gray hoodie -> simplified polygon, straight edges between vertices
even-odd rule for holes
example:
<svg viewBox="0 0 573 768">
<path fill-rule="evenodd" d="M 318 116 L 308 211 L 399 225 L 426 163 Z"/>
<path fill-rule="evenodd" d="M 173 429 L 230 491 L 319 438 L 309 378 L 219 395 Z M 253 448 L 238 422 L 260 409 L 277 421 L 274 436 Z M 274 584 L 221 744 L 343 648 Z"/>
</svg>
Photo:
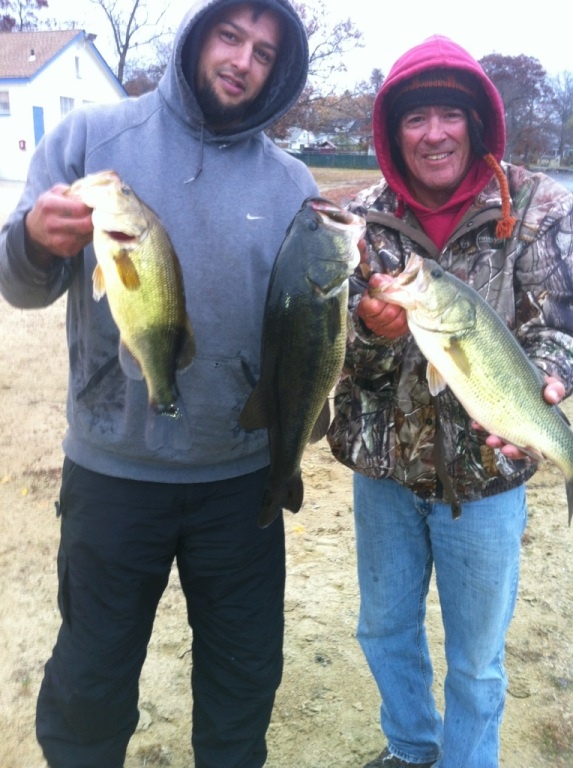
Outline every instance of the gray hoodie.
<svg viewBox="0 0 573 768">
<path fill-rule="evenodd" d="M 264 0 L 283 17 L 287 40 L 267 86 L 235 134 L 215 135 L 204 123 L 194 94 L 192 77 L 197 55 L 197 36 L 213 9 L 232 4 L 225 0 L 195 1 L 178 30 L 169 66 L 157 90 L 136 99 L 126 99 L 118 104 L 77 108 L 40 142 L 32 159 L 23 195 L 0 233 L 0 291 L 12 305 L 23 308 L 47 306 L 67 291 L 67 331 L 70 367 L 67 406 L 68 429 L 63 443 L 66 456 L 88 469 L 115 476 L 161 482 L 203 482 L 236 476 L 256 470 L 268 463 L 267 431 L 245 432 L 237 420 L 259 374 L 261 333 L 265 298 L 272 265 L 289 224 L 305 198 L 318 192 L 308 168 L 275 146 L 262 131 L 294 105 L 306 82 L 308 49 L 303 26 L 287 0 Z M 190 428 L 188 444 L 149 450 L 144 438 L 148 410 L 146 383 L 126 378 L 118 363 L 118 333 L 105 298 L 98 302 L 93 300 L 92 275 L 96 262 L 91 245 L 74 259 L 58 259 L 50 270 L 36 270 L 27 257 L 24 242 L 24 216 L 39 195 L 57 183 L 71 183 L 80 176 L 112 168 L 158 214 L 170 236 L 182 267 L 188 313 L 194 330 L 197 353 L 191 367 L 177 375 L 177 385 Z"/>
</svg>

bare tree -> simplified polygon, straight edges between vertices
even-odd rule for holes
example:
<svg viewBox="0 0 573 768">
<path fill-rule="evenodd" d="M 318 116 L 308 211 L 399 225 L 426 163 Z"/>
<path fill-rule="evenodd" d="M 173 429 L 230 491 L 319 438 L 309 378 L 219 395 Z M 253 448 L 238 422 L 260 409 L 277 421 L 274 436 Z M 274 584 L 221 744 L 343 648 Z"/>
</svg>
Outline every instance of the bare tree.
<svg viewBox="0 0 573 768">
<path fill-rule="evenodd" d="M 48 4 L 47 0 L 0 0 L 0 32 L 16 32 L 29 31 L 38 28 L 40 24 L 37 11 L 48 8 Z"/>
<path fill-rule="evenodd" d="M 557 126 L 559 143 L 558 150 L 559 156 L 563 159 L 565 155 L 573 153 L 573 73 L 566 71 L 561 73 L 552 79 L 551 83 L 555 97 L 555 110 L 557 117 Z"/>
<path fill-rule="evenodd" d="M 132 64 L 127 64 L 124 74 L 124 87 L 129 96 L 138 96 L 144 93 L 152 91 L 157 87 L 161 78 L 166 70 L 172 49 L 172 40 L 168 42 L 164 41 L 156 41 L 153 45 L 153 54 L 149 57 L 150 61 L 143 63 L 139 61 Z"/>
<path fill-rule="evenodd" d="M 323 0 L 312 0 L 312 3 L 306 2 L 299 2 L 295 0 L 292 4 L 302 19 L 308 37 L 310 58 L 309 65 L 309 79 L 313 86 L 313 93 L 336 90 L 332 76 L 337 73 L 347 72 L 347 68 L 344 60 L 345 54 L 354 49 L 363 47 L 362 34 L 356 27 L 350 18 L 332 23 L 332 12 Z"/>
<path fill-rule="evenodd" d="M 293 0 L 292 4 L 300 16 L 306 31 L 309 44 L 309 68 L 308 83 L 297 103 L 293 108 L 267 131 L 272 138 L 284 138 L 291 126 L 299 126 L 310 130 L 322 120 L 321 116 L 333 111 L 332 97 L 337 90 L 335 74 L 346 72 L 345 54 L 354 49 L 363 47 L 362 34 L 355 26 L 350 18 L 332 22 L 332 14 L 323 0 L 316 0 L 301 2 Z M 337 102 L 346 101 L 346 95 L 337 97 Z"/>
<path fill-rule="evenodd" d="M 528 165 L 543 154 L 550 152 L 555 143 L 554 104 L 554 94 L 547 74 L 538 59 L 524 55 L 508 56 L 492 53 L 480 59 L 480 63 L 499 91 L 504 102 L 507 137 L 506 155 L 508 159 L 518 159 Z"/>
<path fill-rule="evenodd" d="M 154 11 L 150 7 L 155 4 L 150 0 L 88 0 L 92 4 L 100 7 L 104 13 L 111 27 L 115 49 L 118 56 L 116 75 L 119 82 L 123 83 L 127 61 L 134 48 L 140 49 L 161 39 L 166 33 L 163 28 L 162 22 L 169 7 L 169 2 L 164 3 L 161 10 Z"/>
</svg>

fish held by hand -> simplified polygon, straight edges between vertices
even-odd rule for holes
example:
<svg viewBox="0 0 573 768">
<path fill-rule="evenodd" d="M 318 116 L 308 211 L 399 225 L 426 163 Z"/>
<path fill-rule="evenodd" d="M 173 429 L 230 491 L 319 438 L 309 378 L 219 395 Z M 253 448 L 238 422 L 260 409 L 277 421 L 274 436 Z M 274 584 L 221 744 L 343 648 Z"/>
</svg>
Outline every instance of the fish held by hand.
<svg viewBox="0 0 573 768">
<path fill-rule="evenodd" d="M 176 371 L 187 369 L 195 356 L 195 346 L 192 328 L 186 311 L 183 281 L 179 261 L 166 230 L 157 216 L 113 170 L 88 175 L 73 182 L 67 193 L 77 197 L 91 209 L 94 229 L 93 244 L 97 262 L 93 275 L 93 294 L 96 301 L 107 295 L 111 313 L 119 332 L 119 361 L 125 375 L 132 379 L 146 380 L 150 410 L 146 426 L 146 440 L 152 449 L 166 444 L 181 448 L 189 444 L 189 427 L 176 384 Z"/>
<path fill-rule="evenodd" d="M 296 513 L 303 504 L 303 483 L 301 475 L 301 460 L 306 444 L 319 440 L 326 434 L 330 421 L 328 397 L 342 370 L 348 327 L 348 280 L 360 260 L 358 244 L 365 228 L 365 220 L 322 198 L 308 198 L 291 223 L 274 263 L 265 306 L 261 355 L 261 376 L 240 416 L 239 423 L 243 429 L 268 429 L 271 465 L 259 519 L 261 527 L 269 526 L 284 507 Z"/>
<path fill-rule="evenodd" d="M 470 417 L 488 432 L 517 447 L 537 460 L 542 457 L 554 463 L 565 477 L 569 525 L 573 516 L 573 432 L 560 410 L 543 398 L 544 375 L 531 361 L 513 334 L 495 311 L 473 288 L 446 271 L 437 262 L 412 254 L 404 271 L 390 281 L 383 281 L 371 291 L 373 296 L 406 309 L 408 326 L 420 350 L 428 362 L 427 376 L 430 393 L 435 396 L 448 385 Z"/>
</svg>

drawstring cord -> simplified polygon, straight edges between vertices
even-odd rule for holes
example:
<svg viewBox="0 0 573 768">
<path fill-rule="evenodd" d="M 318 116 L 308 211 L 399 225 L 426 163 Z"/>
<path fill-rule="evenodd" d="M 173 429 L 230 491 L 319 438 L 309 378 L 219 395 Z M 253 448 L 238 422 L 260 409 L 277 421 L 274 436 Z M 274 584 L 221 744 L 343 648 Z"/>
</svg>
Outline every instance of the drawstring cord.
<svg viewBox="0 0 573 768">
<path fill-rule="evenodd" d="M 194 181 L 198 178 L 201 173 L 203 169 L 204 151 L 204 123 L 205 122 L 201 121 L 200 146 L 200 152 L 198 165 L 194 175 L 183 183 L 187 184 Z"/>
</svg>

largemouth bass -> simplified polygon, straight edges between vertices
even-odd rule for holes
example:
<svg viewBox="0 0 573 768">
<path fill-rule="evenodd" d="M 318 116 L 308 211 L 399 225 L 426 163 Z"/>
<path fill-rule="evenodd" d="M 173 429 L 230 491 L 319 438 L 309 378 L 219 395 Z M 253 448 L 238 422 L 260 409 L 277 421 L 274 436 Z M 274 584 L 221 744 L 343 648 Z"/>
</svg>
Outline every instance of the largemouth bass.
<svg viewBox="0 0 573 768">
<path fill-rule="evenodd" d="M 183 283 L 179 261 L 167 233 L 156 214 L 141 201 L 130 187 L 113 171 L 105 171 L 77 179 L 67 193 L 77 197 L 87 206 L 93 209 L 92 217 L 94 229 L 93 242 L 97 263 L 93 276 L 93 296 L 98 301 L 107 293 L 110 311 L 120 333 L 119 360 L 123 371 L 129 378 L 146 381 L 149 404 L 152 412 L 166 420 L 181 420 L 182 413 L 175 381 L 176 370 L 186 368 L 192 361 L 195 351 L 192 328 L 186 312 Z M 169 429 L 150 418 L 148 422 L 147 437 L 152 448 L 169 441 Z"/>
<path fill-rule="evenodd" d="M 543 396 L 544 375 L 529 359 L 515 337 L 492 307 L 470 286 L 444 270 L 434 261 L 413 254 L 405 270 L 392 281 L 371 291 L 371 295 L 405 308 L 409 328 L 420 350 L 428 362 L 428 381 L 431 394 L 436 395 L 448 385 L 468 414 L 488 432 L 499 437 L 537 459 L 546 458 L 560 469 L 565 477 L 569 525 L 573 516 L 573 432 L 559 409 L 546 402 Z"/>
<path fill-rule="evenodd" d="M 344 360 L 347 329 L 348 278 L 359 262 L 358 242 L 364 231 L 365 221 L 323 198 L 308 198 L 292 221 L 276 259 L 271 276 L 265 307 L 262 347 L 261 377 L 242 412 L 239 423 L 245 429 L 268 428 L 271 465 L 259 520 L 261 527 L 268 526 L 284 507 L 296 513 L 303 504 L 303 484 L 301 476 L 301 460 L 306 445 L 325 436 L 330 420 L 328 397 L 340 374 Z"/>
</svg>

